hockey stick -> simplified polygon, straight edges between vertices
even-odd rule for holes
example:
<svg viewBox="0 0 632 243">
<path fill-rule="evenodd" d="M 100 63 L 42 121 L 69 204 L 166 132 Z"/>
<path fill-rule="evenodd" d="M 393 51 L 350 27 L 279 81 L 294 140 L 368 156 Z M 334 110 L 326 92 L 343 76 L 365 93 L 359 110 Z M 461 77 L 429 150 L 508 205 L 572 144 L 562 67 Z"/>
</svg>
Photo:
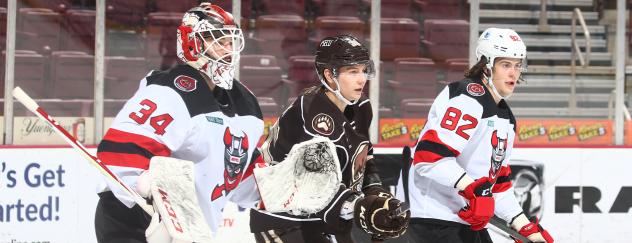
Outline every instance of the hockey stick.
<svg viewBox="0 0 632 243">
<path fill-rule="evenodd" d="M 495 215 L 490 219 L 489 223 L 491 224 L 502 231 L 508 234 L 515 239 L 519 240 L 524 243 L 533 243 L 533 242 L 524 236 L 520 234 L 514 230 L 508 227 L 506 222 L 497 216 Z"/>
<path fill-rule="evenodd" d="M 16 87 L 11 94 L 28 109 L 37 115 L 41 119 L 47 123 L 50 127 L 66 141 L 77 150 L 98 169 L 105 175 L 113 181 L 132 197 L 135 202 L 146 212 L 150 215 L 153 215 L 154 211 L 152 206 L 147 203 L 138 193 L 122 181 L 113 173 L 96 157 L 90 154 L 82 144 L 64 129 L 41 108 L 39 107 L 37 103 L 26 94 L 20 87 Z"/>
<path fill-rule="evenodd" d="M 409 171 L 410 167 L 411 148 L 409 146 L 405 146 L 402 153 L 402 157 L 401 161 L 402 165 L 402 181 L 405 195 L 405 199 L 407 202 L 409 201 L 408 188 Z M 500 230 L 521 241 L 524 243 L 533 243 L 525 237 L 520 234 L 507 226 L 506 222 L 498 217 L 499 216 L 494 215 L 490 220 L 489 224 L 491 224 Z"/>
</svg>

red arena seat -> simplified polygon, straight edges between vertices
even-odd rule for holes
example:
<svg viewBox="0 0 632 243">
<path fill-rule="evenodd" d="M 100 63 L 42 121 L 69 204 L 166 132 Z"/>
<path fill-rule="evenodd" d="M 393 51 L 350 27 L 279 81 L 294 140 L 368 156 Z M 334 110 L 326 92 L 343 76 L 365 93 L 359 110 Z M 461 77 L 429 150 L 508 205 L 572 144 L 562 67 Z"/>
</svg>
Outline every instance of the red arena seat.
<svg viewBox="0 0 632 243">
<path fill-rule="evenodd" d="M 358 17 L 360 9 L 360 1 L 356 0 L 312 0 L 313 4 L 316 9 L 317 16 L 354 16 Z"/>
<path fill-rule="evenodd" d="M 272 55 L 276 57 L 278 63 L 283 69 L 287 69 L 288 65 L 288 60 L 290 56 L 303 55 L 306 53 L 306 44 L 307 34 L 305 28 L 305 22 L 302 17 L 293 15 L 268 15 L 266 16 L 259 16 L 254 39 L 262 53 L 268 55 Z"/>
<path fill-rule="evenodd" d="M 199 5 L 198 0 L 180 0 L 176 1 L 170 0 L 153 0 L 153 4 L 150 9 L 154 12 L 176 12 L 182 15 L 187 11 L 192 8 Z"/>
<path fill-rule="evenodd" d="M 275 101 L 280 99 L 282 88 L 282 83 L 281 79 L 282 71 L 280 67 L 261 67 L 245 66 L 241 69 L 240 76 L 240 81 L 252 91 L 256 96 L 267 97 L 272 97 Z"/>
<path fill-rule="evenodd" d="M 434 99 L 405 99 L 400 103 L 401 118 L 427 118 L 429 112 L 433 102 L 434 102 Z"/>
<path fill-rule="evenodd" d="M 321 84 L 320 80 L 317 73 L 315 69 L 315 56 L 298 56 L 290 58 L 290 68 L 288 74 L 288 78 L 292 84 L 290 92 L 290 96 L 298 96 L 304 89 L 319 85 Z"/>
<path fill-rule="evenodd" d="M 258 9 L 261 15 L 292 15 L 305 16 L 305 0 L 260 0 L 259 3 Z"/>
<path fill-rule="evenodd" d="M 147 26 L 146 47 L 146 55 L 145 57 L 148 61 L 148 65 L 150 69 L 167 69 L 183 62 L 177 57 L 177 44 L 176 35 L 178 26 L 181 24 L 183 15 L 182 13 L 173 13 L 158 12 L 148 14 Z"/>
<path fill-rule="evenodd" d="M 279 107 L 272 97 L 257 97 L 262 113 L 263 117 L 266 118 L 274 118 L 278 117 L 279 113 Z"/>
<path fill-rule="evenodd" d="M 403 61 L 396 64 L 396 68 L 394 78 L 396 79 L 387 81 L 391 85 L 394 94 L 392 104 L 399 104 L 403 99 L 414 98 L 435 98 L 436 94 L 437 72 L 437 68 L 434 62 L 415 62 Z"/>
<path fill-rule="evenodd" d="M 321 40 L 327 37 L 333 36 L 346 35 L 351 35 L 355 37 L 359 40 L 364 40 L 364 25 L 363 21 L 356 17 L 344 16 L 322 16 L 316 18 L 314 26 L 314 37 L 309 38 L 311 45 L 315 47 L 319 44 Z"/>
<path fill-rule="evenodd" d="M 146 59 L 141 57 L 136 58 L 116 57 L 105 57 L 105 99 L 130 99 L 138 89 L 141 80 L 149 73 L 146 67 Z"/>
<path fill-rule="evenodd" d="M 53 51 L 60 50 L 61 17 L 59 14 L 48 9 L 40 9 L 24 8 L 19 10 L 17 28 L 18 32 L 18 36 L 22 35 L 27 41 L 30 46 L 28 49 L 37 51 L 41 51 L 44 46 L 48 46 Z"/>
<path fill-rule="evenodd" d="M 46 59 L 41 55 L 33 51 L 20 50 L 16 50 L 14 58 L 14 87 L 20 87 L 33 98 L 45 98 L 47 95 L 45 88 L 46 88 Z M 2 65 L 0 81 L 0 93 L 2 94 L 2 98 L 4 97 L 5 83 L 4 81 L 5 75 L 4 69 L 6 52 L 2 50 L 2 55 L 0 64 Z"/>
<path fill-rule="evenodd" d="M 64 48 L 65 50 L 86 52 L 93 54 L 95 47 L 95 36 L 96 12 L 91 10 L 67 10 L 65 16 L 67 32 L 65 39 Z"/>
<path fill-rule="evenodd" d="M 94 95 L 94 56 L 83 53 L 69 52 L 53 52 L 52 56 L 50 72 L 50 77 L 52 89 L 52 98 L 61 99 L 93 99 Z"/>
<path fill-rule="evenodd" d="M 460 19 L 462 15 L 462 0 L 414 0 L 413 3 L 415 8 L 419 10 L 421 19 L 418 19 L 422 22 L 427 19 Z"/>
<path fill-rule="evenodd" d="M 421 31 L 419 23 L 416 22 L 408 18 L 383 18 L 381 21 L 381 59 L 385 61 L 391 61 L 396 58 L 405 57 L 420 57 L 420 41 Z"/>
<path fill-rule="evenodd" d="M 429 57 L 438 62 L 442 62 L 447 59 L 454 58 L 467 58 L 469 55 L 469 31 L 470 27 L 468 22 L 464 20 L 426 20 L 424 23 L 425 40 L 422 40 L 423 48 L 428 51 Z"/>
<path fill-rule="evenodd" d="M 241 67 L 246 66 L 278 66 L 277 63 L 276 57 L 275 57 L 271 55 L 241 55 L 239 63 Z"/>
<path fill-rule="evenodd" d="M 138 26 L 142 25 L 143 19 L 146 15 L 146 0 L 107 0 L 106 13 L 106 17 L 108 21 L 112 21 L 117 24 L 127 25 Z"/>
</svg>

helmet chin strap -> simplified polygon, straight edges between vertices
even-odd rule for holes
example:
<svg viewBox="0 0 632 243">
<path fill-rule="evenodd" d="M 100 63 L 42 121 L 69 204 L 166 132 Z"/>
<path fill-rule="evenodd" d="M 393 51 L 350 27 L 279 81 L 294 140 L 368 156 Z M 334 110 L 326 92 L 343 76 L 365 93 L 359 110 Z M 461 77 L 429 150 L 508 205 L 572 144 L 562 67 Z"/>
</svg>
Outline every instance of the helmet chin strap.
<svg viewBox="0 0 632 243">
<path fill-rule="evenodd" d="M 493 72 L 491 66 L 489 64 L 486 66 L 490 72 L 491 75 L 488 77 L 484 72 L 483 74 L 487 80 L 487 84 L 491 87 L 492 91 L 495 95 L 501 99 L 505 99 L 509 98 L 512 94 L 510 94 L 504 97 L 499 94 L 497 90 L 493 84 Z"/>
<path fill-rule="evenodd" d="M 322 82 L 327 89 L 336 95 L 336 97 L 343 101 L 344 102 L 348 105 L 355 105 L 358 101 L 359 100 L 350 101 L 343 97 L 340 92 L 340 88 L 339 89 L 334 91 L 327 83 L 326 81 L 322 81 Z M 332 77 L 336 85 L 336 86 L 340 87 L 339 83 L 338 82 L 336 77 Z"/>
</svg>

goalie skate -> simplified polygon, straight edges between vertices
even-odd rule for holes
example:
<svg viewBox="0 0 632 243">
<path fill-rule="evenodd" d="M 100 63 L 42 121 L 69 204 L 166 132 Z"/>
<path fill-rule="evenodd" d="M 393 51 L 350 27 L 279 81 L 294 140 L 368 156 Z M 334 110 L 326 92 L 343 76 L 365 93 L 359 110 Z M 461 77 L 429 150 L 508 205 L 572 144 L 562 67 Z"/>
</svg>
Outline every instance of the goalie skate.
<svg viewBox="0 0 632 243">
<path fill-rule="evenodd" d="M 294 145 L 284 161 L 274 166 L 254 169 L 254 173 L 265 210 L 269 212 L 288 212 L 295 215 L 306 215 L 318 212 L 325 208 L 333 198 L 338 190 L 342 177 L 339 161 L 335 153 L 335 146 L 330 140 L 324 137 L 316 137 L 310 140 Z"/>
<path fill-rule="evenodd" d="M 154 200 L 154 204 L 166 226 L 169 233 L 174 239 L 175 242 L 186 242 L 209 243 L 214 242 L 212 234 L 199 206 L 196 194 L 194 180 L 194 162 L 182 160 L 167 157 L 153 156 L 150 163 L 151 187 L 151 193 Z"/>
</svg>

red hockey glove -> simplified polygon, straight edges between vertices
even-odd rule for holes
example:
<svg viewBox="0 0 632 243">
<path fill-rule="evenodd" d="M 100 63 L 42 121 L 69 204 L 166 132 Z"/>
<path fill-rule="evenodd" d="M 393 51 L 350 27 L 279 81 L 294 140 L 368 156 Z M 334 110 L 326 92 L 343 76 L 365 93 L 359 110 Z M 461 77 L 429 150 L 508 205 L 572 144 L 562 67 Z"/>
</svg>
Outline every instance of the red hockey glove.
<svg viewBox="0 0 632 243">
<path fill-rule="evenodd" d="M 532 216 L 529 220 L 530 222 L 522 227 L 518 232 L 519 233 L 534 242 L 539 242 L 552 243 L 555 241 L 548 232 L 549 231 L 544 230 L 542 226 L 539 224 L 539 220 L 536 216 Z M 515 239 L 516 242 L 523 243 L 519 240 Z"/>
<path fill-rule="evenodd" d="M 494 213 L 494 208 L 495 204 L 494 199 L 492 196 L 491 188 L 492 186 L 487 177 L 482 177 L 466 187 L 464 191 L 460 191 L 459 194 L 468 200 L 468 206 L 464 207 L 458 214 L 459 217 L 470 224 L 471 229 L 476 230 L 481 230 L 487 225 Z"/>
</svg>

